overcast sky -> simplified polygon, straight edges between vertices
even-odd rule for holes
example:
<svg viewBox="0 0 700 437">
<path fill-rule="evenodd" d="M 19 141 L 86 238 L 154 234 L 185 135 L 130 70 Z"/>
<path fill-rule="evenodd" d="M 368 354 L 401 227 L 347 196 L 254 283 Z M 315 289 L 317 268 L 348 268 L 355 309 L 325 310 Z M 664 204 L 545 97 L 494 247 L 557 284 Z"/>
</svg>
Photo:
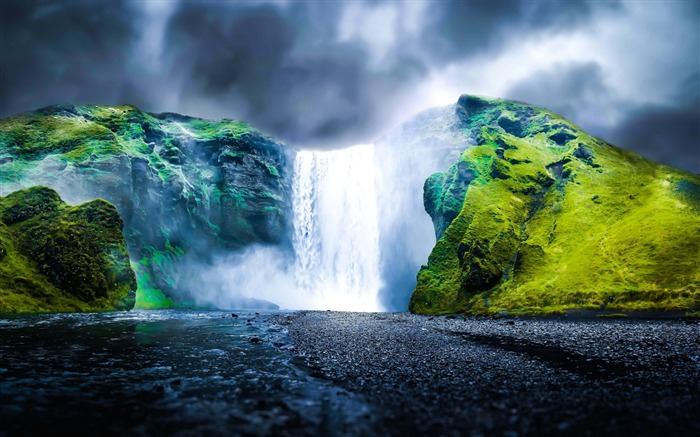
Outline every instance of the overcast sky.
<svg viewBox="0 0 700 437">
<path fill-rule="evenodd" d="M 329 148 L 371 142 L 401 121 L 424 108 L 452 103 L 463 93 L 518 99 L 551 109 L 606 140 L 656 160 L 700 173 L 700 0 L 629 1 L 378 1 L 105 1 L 1 1 L 0 78 L 0 115 L 4 117 L 55 103 L 133 105 L 150 112 L 175 112 L 208 118 L 242 119 L 298 147 Z"/>
</svg>

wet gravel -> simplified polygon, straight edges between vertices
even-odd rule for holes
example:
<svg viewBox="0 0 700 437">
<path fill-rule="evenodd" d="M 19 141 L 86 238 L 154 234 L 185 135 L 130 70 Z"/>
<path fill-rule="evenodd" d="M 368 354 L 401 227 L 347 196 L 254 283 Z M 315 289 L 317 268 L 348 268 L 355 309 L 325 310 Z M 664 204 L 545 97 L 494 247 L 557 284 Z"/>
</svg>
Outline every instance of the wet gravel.
<svg viewBox="0 0 700 437">
<path fill-rule="evenodd" d="M 271 317 L 271 321 L 287 329 L 291 345 L 285 347 L 294 362 L 313 376 L 327 379 L 366 400 L 373 413 L 371 431 L 359 428 L 357 434 L 392 435 L 497 435 L 501 436 L 542 435 L 693 435 L 700 435 L 700 323 L 679 319 L 659 320 L 596 319 L 588 320 L 560 318 L 503 319 L 432 317 L 400 313 L 360 313 L 311 311 Z"/>
</svg>

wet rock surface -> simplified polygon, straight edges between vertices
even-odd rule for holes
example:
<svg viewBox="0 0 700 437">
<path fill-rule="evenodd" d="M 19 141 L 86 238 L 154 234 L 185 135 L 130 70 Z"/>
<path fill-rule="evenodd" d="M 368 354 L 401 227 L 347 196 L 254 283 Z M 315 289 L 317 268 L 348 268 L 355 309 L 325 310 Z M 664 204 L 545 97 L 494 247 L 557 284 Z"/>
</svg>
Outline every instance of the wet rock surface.
<svg viewBox="0 0 700 437">
<path fill-rule="evenodd" d="M 292 362 L 303 366 L 314 376 L 326 378 L 366 399 L 376 416 L 371 433 L 378 435 L 596 435 L 700 435 L 700 324 L 690 320 L 675 319 L 621 320 L 549 318 L 502 319 L 425 316 L 397 313 L 302 312 L 270 319 L 287 329 L 294 347 L 286 349 L 296 354 Z"/>
</svg>

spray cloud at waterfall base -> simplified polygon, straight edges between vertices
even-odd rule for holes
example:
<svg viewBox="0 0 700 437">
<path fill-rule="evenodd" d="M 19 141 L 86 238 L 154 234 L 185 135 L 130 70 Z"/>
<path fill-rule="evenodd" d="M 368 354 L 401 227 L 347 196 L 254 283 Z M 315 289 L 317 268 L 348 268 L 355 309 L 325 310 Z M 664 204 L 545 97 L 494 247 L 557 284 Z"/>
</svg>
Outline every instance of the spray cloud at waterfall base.
<svg viewBox="0 0 700 437">
<path fill-rule="evenodd" d="M 238 252 L 218 256 L 211 265 L 189 263 L 177 280 L 195 293 L 195 304 L 233 308 L 269 301 L 284 309 L 338 310 L 355 311 L 380 311 L 385 309 L 379 302 L 378 293 L 383 284 L 380 277 L 379 225 L 375 176 L 374 145 L 362 145 L 335 151 L 299 151 L 295 156 L 293 186 L 293 224 L 292 251 L 278 246 L 255 245 Z"/>
</svg>

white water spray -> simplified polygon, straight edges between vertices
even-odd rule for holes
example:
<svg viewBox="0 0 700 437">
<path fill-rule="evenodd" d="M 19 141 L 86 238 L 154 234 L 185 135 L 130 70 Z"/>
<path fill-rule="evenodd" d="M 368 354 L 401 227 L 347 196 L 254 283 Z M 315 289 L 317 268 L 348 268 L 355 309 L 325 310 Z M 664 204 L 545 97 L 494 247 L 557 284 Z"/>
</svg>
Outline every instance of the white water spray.
<svg viewBox="0 0 700 437">
<path fill-rule="evenodd" d="M 294 234 L 293 242 L 296 256 L 295 273 L 297 297 L 307 308 L 355 311 L 379 311 L 378 293 L 381 286 L 380 272 L 379 225 L 375 176 L 374 145 L 361 145 L 342 150 L 326 151 L 299 151 L 295 159 L 293 190 Z"/>
</svg>

